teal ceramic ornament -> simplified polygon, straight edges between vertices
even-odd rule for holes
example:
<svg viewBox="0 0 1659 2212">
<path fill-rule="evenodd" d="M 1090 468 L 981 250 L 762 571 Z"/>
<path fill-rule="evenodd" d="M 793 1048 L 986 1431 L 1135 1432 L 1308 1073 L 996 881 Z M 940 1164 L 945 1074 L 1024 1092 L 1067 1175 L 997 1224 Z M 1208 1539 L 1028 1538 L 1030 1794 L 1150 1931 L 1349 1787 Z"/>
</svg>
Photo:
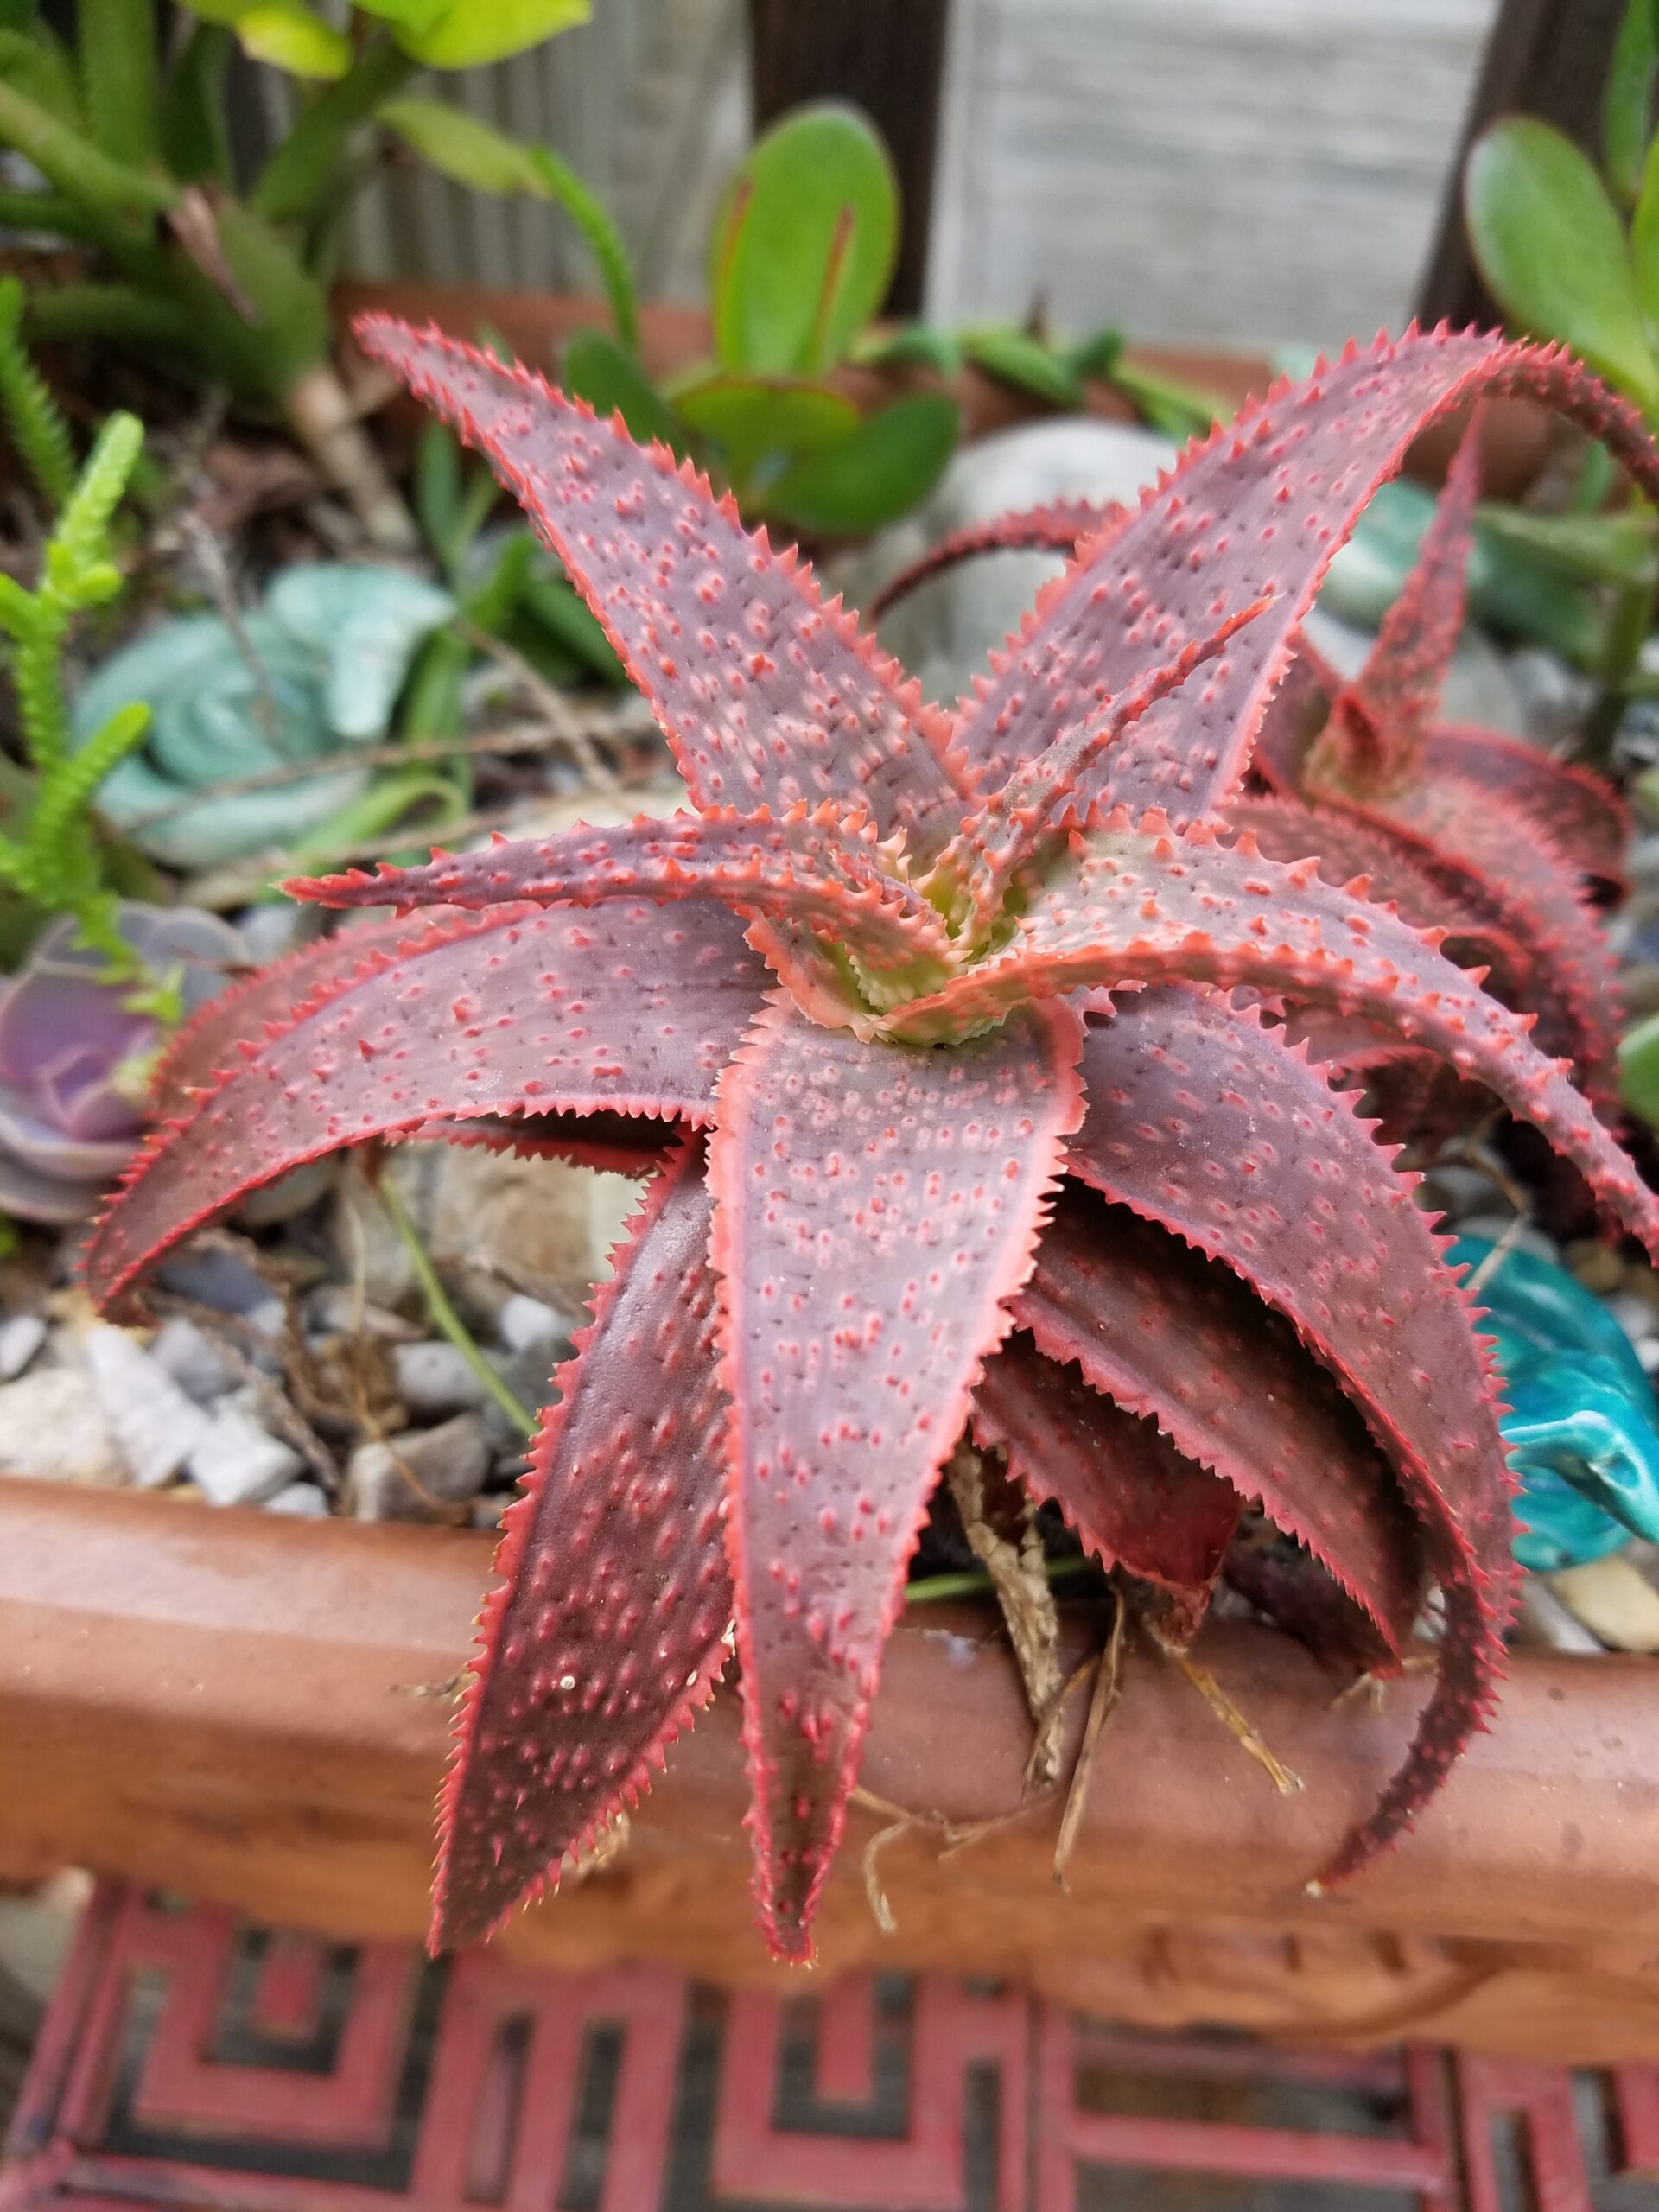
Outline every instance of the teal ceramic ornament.
<svg viewBox="0 0 1659 2212">
<path fill-rule="evenodd" d="M 1626 1335 L 1600 1302 L 1561 1268 L 1520 1250 L 1510 1250 L 1481 1284 L 1477 1300 L 1488 1310 L 1484 1329 L 1493 1336 L 1510 1409 L 1501 1423 L 1522 1487 L 1515 1509 L 1522 1527 L 1513 1541 L 1516 1558 L 1527 1567 L 1550 1572 L 1615 1553 L 1635 1535 L 1659 1541 L 1659 1412 L 1653 1389 Z M 1448 1258 L 1477 1269 L 1494 1248 L 1484 1238 L 1456 1239 Z"/>
<path fill-rule="evenodd" d="M 149 704 L 153 719 L 145 741 L 102 785 L 97 804 L 105 819 L 161 863 L 193 871 L 293 844 L 323 827 L 367 786 L 370 771 L 349 766 L 262 791 L 217 797 L 214 786 L 382 740 L 416 652 L 454 612 L 451 595 L 423 580 L 386 567 L 312 563 L 285 570 L 235 635 L 220 618 L 204 614 L 161 622 L 102 664 L 81 691 L 73 715 L 77 742 L 84 742 L 118 708 L 137 700 Z"/>
</svg>

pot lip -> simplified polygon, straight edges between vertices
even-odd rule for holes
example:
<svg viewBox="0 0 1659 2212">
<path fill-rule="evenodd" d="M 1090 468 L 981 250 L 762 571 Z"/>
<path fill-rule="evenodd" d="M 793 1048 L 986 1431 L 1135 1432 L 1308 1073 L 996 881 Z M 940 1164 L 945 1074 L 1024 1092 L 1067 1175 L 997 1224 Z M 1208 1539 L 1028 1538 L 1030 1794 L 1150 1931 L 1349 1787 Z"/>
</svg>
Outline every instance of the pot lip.
<svg viewBox="0 0 1659 2212">
<path fill-rule="evenodd" d="M 936 1608 L 891 1637 L 855 1803 L 819 1921 L 822 1974 L 936 1970 L 1036 1986 L 1095 2010 L 1094 1963 L 1147 1945 L 1203 1962 L 1211 1941 L 1245 1962 L 1247 1987 L 1298 1957 L 1443 1960 L 1427 1978 L 1433 1999 L 1511 1967 L 1519 2018 L 1555 1982 L 1616 1993 L 1641 1982 L 1634 1962 L 1659 1951 L 1659 1715 L 1646 1662 L 1522 1656 L 1495 1717 L 1408 1840 L 1351 1885 L 1316 1903 L 1302 1886 L 1395 1770 L 1427 1685 L 1421 1675 L 1389 1690 L 1385 1711 L 1332 1703 L 1333 1679 L 1274 1630 L 1234 1623 L 1207 1629 L 1198 1651 L 1306 1788 L 1281 1798 L 1175 1669 L 1136 1649 L 1090 1785 L 1064 1895 L 1052 1879 L 1061 1793 L 1021 1809 L 1032 1723 L 1005 1639 L 982 1614 Z M 488 1536 L 402 1523 L 298 1523 L 245 1509 L 181 1509 L 160 1496 L 0 1480 L 0 1764 L 29 1787 L 0 1792 L 0 1875 L 27 1884 L 69 1865 L 346 1943 L 419 1942 L 428 1922 L 434 1797 L 448 1748 L 453 1691 L 488 1574 Z M 739 1700 L 724 1691 L 670 1751 L 613 1867 L 514 1916 L 498 1941 L 504 1961 L 528 1967 L 671 1967 L 728 1988 L 778 1980 L 753 1923 Z M 973 1848 L 942 1858 L 929 1834 L 893 1826 L 898 1806 L 983 1827 Z M 877 1929 L 865 1882 L 876 1836 L 894 1934 Z M 1089 1699 L 1072 1699 L 1062 1771 L 1070 1774 Z M 1299 2039 L 1342 2032 L 1320 2000 Z M 1082 1657 L 1091 1624 L 1072 1613 L 1065 1662 Z"/>
</svg>

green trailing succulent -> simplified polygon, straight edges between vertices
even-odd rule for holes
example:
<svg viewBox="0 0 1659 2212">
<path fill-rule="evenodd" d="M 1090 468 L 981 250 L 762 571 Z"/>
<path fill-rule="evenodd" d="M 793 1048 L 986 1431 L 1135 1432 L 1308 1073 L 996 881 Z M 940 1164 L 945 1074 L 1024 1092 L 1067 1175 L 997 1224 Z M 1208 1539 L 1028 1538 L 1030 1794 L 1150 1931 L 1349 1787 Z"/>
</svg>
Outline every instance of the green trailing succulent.
<svg viewBox="0 0 1659 2212">
<path fill-rule="evenodd" d="M 345 31 L 298 0 L 195 0 L 179 39 L 162 41 L 156 0 L 80 0 L 73 48 L 57 37 L 33 0 L 9 0 L 0 10 L 0 146 L 25 157 L 41 180 L 39 189 L 0 189 L 0 223 L 27 235 L 71 241 L 94 257 L 85 281 L 37 285 L 30 298 L 30 328 L 41 339 L 93 338 L 185 369 L 247 404 L 279 413 L 381 543 L 406 550 L 415 542 L 412 522 L 360 427 L 333 366 L 327 289 L 340 214 L 349 201 L 359 142 L 377 130 L 401 143 L 442 173 L 475 188 L 525 194 L 563 205 L 608 273 L 620 254 L 613 229 L 578 180 L 547 150 L 518 146 L 407 86 L 421 68 L 458 69 L 524 50 L 588 16 L 586 0 L 360 0 Z M 300 86 L 296 122 L 245 190 L 233 175 L 226 101 L 226 67 L 237 47 L 288 73 Z"/>
<path fill-rule="evenodd" d="M 21 740 L 31 774 L 9 777 L 7 825 L 0 831 L 0 883 L 34 910 L 73 918 L 82 940 L 105 957 L 111 977 L 140 979 L 143 971 L 119 925 L 119 900 L 108 882 L 91 808 L 101 785 L 144 739 L 149 710 L 138 702 L 115 702 L 75 741 L 66 698 L 63 657 L 79 619 L 109 604 L 122 590 L 124 577 L 111 554 L 109 530 L 142 452 L 143 428 L 134 416 L 119 413 L 110 419 L 74 481 L 45 546 L 38 582 L 33 590 L 0 572 L 0 628 L 6 639 Z M 43 492 L 58 480 L 59 463 L 71 451 L 67 428 L 36 378 L 19 378 L 15 322 L 0 342 L 0 402 Z"/>
</svg>

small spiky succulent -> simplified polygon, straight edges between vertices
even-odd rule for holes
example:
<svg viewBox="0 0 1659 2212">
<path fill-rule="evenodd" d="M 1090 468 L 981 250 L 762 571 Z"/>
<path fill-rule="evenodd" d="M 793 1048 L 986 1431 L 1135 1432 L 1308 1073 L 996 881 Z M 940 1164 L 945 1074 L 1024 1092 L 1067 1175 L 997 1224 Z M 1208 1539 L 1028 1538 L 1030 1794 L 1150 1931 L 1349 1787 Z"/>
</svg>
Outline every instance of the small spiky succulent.
<svg viewBox="0 0 1659 2212">
<path fill-rule="evenodd" d="M 1381 340 L 1251 409 L 1085 545 L 954 718 L 930 707 L 790 552 L 776 553 L 696 476 L 518 370 L 442 337 L 371 317 L 362 340 L 487 454 L 583 593 L 658 715 L 689 790 L 690 811 L 300 887 L 329 904 L 442 907 L 422 925 L 377 923 L 224 1001 L 185 1033 L 165 1077 L 175 1115 L 111 1204 L 91 1244 L 91 1282 L 107 1304 L 194 1226 L 307 1158 L 396 1135 L 482 1135 L 640 1166 L 648 1189 L 543 1425 L 504 1538 L 444 1796 L 436 1939 L 482 1933 L 636 1796 L 720 1675 L 735 1621 L 760 1916 L 777 1951 L 805 1956 L 918 1530 L 941 1465 L 967 1429 L 1037 1498 L 1055 1498 L 1090 1550 L 1166 1591 L 1173 1620 L 1196 1624 L 1247 1499 L 1327 1570 L 1381 1664 L 1395 1666 L 1427 1572 L 1446 1601 L 1438 1679 L 1406 1763 L 1322 1877 L 1350 1875 L 1402 1830 L 1437 1786 L 1492 1698 L 1510 1590 L 1510 1488 L 1486 1353 L 1429 1221 L 1351 1101 L 1245 996 L 1357 1015 L 1441 1055 L 1540 1127 L 1614 1213 L 1659 1246 L 1656 1205 L 1591 1106 L 1510 1012 L 1390 908 L 1259 854 L 1224 822 L 1305 612 L 1336 547 L 1423 425 L 1480 389 L 1527 391 L 1585 421 L 1655 491 L 1659 463 L 1637 420 L 1565 357 L 1470 333 Z"/>
</svg>

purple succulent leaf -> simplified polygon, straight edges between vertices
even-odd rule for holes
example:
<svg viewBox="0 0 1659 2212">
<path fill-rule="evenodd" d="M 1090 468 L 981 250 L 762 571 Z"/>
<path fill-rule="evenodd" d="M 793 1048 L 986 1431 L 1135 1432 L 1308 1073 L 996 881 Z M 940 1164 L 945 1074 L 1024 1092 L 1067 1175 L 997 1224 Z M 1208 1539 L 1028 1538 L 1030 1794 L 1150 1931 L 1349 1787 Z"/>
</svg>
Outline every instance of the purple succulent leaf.
<svg viewBox="0 0 1659 2212">
<path fill-rule="evenodd" d="M 717 809 L 601 828 L 581 825 L 547 838 L 496 842 L 482 851 L 464 855 L 435 854 L 428 865 L 294 881 L 289 890 L 332 906 L 448 905 L 471 910 L 520 899 L 590 906 L 613 899 L 711 900 L 743 914 L 788 922 L 791 947 L 804 930 L 850 954 L 876 988 L 891 998 L 924 976 L 941 979 L 955 964 L 954 948 L 937 912 L 907 881 L 880 867 L 871 824 L 827 803 L 811 812 L 798 807 L 780 819 Z M 832 1020 L 862 1010 L 822 946 L 805 976 L 793 949 L 774 957 L 774 963 L 799 1001 L 826 997 Z"/>
<path fill-rule="evenodd" d="M 1073 557 L 1080 545 L 1129 512 L 1116 503 L 1061 500 L 1032 509 L 1011 512 L 986 523 L 969 524 L 943 537 L 915 562 L 890 579 L 872 599 L 867 613 L 873 623 L 923 585 L 965 562 L 999 551 L 1049 551 Z"/>
<path fill-rule="evenodd" d="M 1374 646 L 1358 677 L 1338 693 L 1309 767 L 1313 781 L 1365 798 L 1399 789 L 1412 774 L 1462 631 L 1467 597 L 1466 575 L 1479 490 L 1482 406 L 1473 408 L 1411 571 L 1382 620 Z"/>
</svg>

